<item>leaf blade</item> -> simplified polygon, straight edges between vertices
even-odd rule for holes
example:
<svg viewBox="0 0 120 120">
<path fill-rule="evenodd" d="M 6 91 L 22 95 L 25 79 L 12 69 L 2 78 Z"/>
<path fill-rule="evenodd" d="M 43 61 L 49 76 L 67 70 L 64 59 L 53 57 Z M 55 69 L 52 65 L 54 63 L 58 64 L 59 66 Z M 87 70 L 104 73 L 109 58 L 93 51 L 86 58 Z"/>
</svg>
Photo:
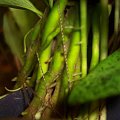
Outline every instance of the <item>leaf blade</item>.
<svg viewBox="0 0 120 120">
<path fill-rule="evenodd" d="M 117 50 L 117 51 L 104 60 L 99 63 L 87 76 L 77 83 L 76 84 L 73 88 L 71 92 L 68 100 L 71 105 L 73 105 L 88 102 L 96 100 L 101 99 L 112 96 L 120 94 L 120 73 L 119 75 L 120 71 L 120 50 Z"/>
<path fill-rule="evenodd" d="M 0 0 L 0 6 L 4 6 L 16 8 L 22 9 L 26 9 L 31 11 L 37 14 L 38 16 L 42 17 L 43 13 L 42 15 L 42 11 L 41 13 L 29 0 Z"/>
<path fill-rule="evenodd" d="M 23 63 L 23 45 L 22 47 L 23 43 L 23 39 L 22 41 L 23 37 L 21 31 L 19 30 L 18 29 L 16 25 L 13 17 L 11 13 L 12 12 L 8 12 L 8 13 L 4 15 L 3 22 L 3 29 L 5 40 L 5 41 L 10 48 L 13 54 L 18 57 L 21 63 Z"/>
</svg>

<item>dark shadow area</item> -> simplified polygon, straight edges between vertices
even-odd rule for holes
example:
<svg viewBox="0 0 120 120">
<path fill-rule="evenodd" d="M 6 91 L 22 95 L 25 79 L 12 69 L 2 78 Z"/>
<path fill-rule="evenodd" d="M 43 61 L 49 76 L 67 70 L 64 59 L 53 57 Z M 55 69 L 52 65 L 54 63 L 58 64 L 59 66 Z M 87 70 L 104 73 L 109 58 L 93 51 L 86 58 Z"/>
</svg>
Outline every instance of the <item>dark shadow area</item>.
<svg viewBox="0 0 120 120">
<path fill-rule="evenodd" d="M 106 104 L 107 110 L 107 120 L 120 120 L 120 96 L 114 96 L 116 97 L 111 97 L 107 99 L 107 106 Z"/>
<path fill-rule="evenodd" d="M 32 90 L 32 88 L 24 88 L 15 92 L 11 93 L 5 97 L 3 97 L 0 101 L 0 120 L 4 118 L 4 119 L 7 118 L 5 119 L 12 117 L 10 118 L 15 117 L 21 116 L 20 115 L 25 109 L 26 108 L 27 108 L 30 102 L 33 97 Z"/>
</svg>

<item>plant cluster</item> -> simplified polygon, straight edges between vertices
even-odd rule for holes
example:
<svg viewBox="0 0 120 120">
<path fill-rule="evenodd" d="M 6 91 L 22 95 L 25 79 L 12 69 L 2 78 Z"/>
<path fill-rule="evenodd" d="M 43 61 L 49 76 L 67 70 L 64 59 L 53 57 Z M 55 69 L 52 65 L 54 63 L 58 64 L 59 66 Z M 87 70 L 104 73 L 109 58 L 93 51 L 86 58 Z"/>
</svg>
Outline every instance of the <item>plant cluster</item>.
<svg viewBox="0 0 120 120">
<path fill-rule="evenodd" d="M 94 118 L 98 118 L 98 110 L 95 115 L 92 111 L 96 108 L 100 107 L 98 102 L 92 103 L 89 107 L 81 108 L 81 104 L 105 98 L 114 95 L 120 94 L 120 74 L 119 76 L 120 68 L 120 50 L 116 50 L 112 55 L 108 56 L 108 53 L 112 53 L 115 46 L 112 47 L 110 46 L 118 41 L 119 35 L 120 5 L 119 0 L 112 1 L 112 3 L 107 0 L 92 1 L 82 0 L 77 1 L 71 0 L 39 0 L 41 1 L 33 0 L 0 0 L 0 5 L 5 7 L 9 7 L 3 16 L 3 30 L 6 42 L 10 47 L 12 52 L 19 60 L 21 64 L 21 69 L 18 74 L 15 87 L 14 86 L 15 91 L 19 89 L 28 87 L 32 87 L 34 96 L 31 102 L 26 110 L 22 114 L 24 118 L 35 119 L 48 119 L 52 118 L 61 119 L 77 119 L 81 120 L 89 118 L 91 120 Z M 111 19 L 114 27 L 113 29 L 109 23 Z M 114 15 L 113 19 L 110 15 Z M 89 110 L 91 114 L 87 114 Z M 109 40 L 112 36 L 113 39 Z M 112 28 L 112 32 L 110 31 Z"/>
</svg>

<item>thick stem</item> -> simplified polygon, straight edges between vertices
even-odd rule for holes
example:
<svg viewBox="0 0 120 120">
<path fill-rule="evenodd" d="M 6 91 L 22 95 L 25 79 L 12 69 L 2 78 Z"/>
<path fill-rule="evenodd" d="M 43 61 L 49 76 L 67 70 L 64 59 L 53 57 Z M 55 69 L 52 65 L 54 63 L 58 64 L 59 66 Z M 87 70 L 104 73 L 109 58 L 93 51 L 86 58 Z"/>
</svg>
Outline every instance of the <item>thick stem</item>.
<svg viewBox="0 0 120 120">
<path fill-rule="evenodd" d="M 61 90 L 60 94 L 61 93 L 60 97 L 64 97 L 64 95 L 68 93 L 68 88 L 71 86 L 68 86 L 68 82 L 71 84 L 70 82 L 74 81 L 73 80 L 73 74 L 75 70 L 75 66 L 78 58 L 79 56 L 80 44 L 79 46 L 80 38 L 80 32 L 81 31 L 77 30 L 73 32 L 72 39 L 70 43 L 70 46 L 68 52 L 67 62 L 69 74 L 69 81 L 68 81 L 68 77 L 66 71 L 66 69 L 64 70 L 63 75 L 61 87 L 62 92 Z M 77 27 L 79 27 L 79 23 L 77 23 Z"/>
<path fill-rule="evenodd" d="M 48 40 L 47 39 L 50 34 L 55 30 L 58 25 L 60 16 L 59 15 L 58 10 L 58 6 L 60 6 L 60 8 L 61 14 L 63 12 L 65 7 L 67 3 L 67 0 L 60 0 L 55 3 L 55 4 L 52 8 L 47 19 L 43 33 L 42 42 L 43 49 L 45 49 L 48 45 L 52 39 Z"/>
<path fill-rule="evenodd" d="M 106 58 L 108 53 L 108 21 L 109 23 L 108 18 L 108 0 L 100 0 L 101 4 L 101 16 L 99 17 L 101 17 L 100 21 L 101 19 L 100 23 L 101 21 L 100 30 L 101 35 L 100 38 L 101 36 L 101 40 L 100 43 L 101 41 L 100 45 L 101 49 L 100 47 L 100 60 L 102 60 Z"/>
<path fill-rule="evenodd" d="M 100 47 L 99 49 L 100 35 L 99 26 L 100 20 L 99 21 L 99 16 L 98 12 L 99 14 L 98 8 L 97 6 L 94 10 L 92 21 L 92 30 L 93 34 L 92 47 L 92 56 L 91 60 L 90 71 L 92 69 L 98 64 L 99 60 L 99 53 L 100 49 L 99 51 Z"/>
<path fill-rule="evenodd" d="M 32 70 L 35 64 L 36 58 L 36 54 L 40 45 L 39 41 L 40 42 L 39 38 L 40 40 L 40 36 L 38 34 L 38 37 L 34 42 L 33 44 L 32 42 L 26 54 L 26 59 L 24 64 L 19 74 L 18 73 L 18 78 L 17 82 L 15 86 L 15 88 L 20 87 L 25 83 L 26 79 Z M 45 22 L 46 16 L 46 10 L 44 14 L 44 15 L 40 22 L 40 33 L 42 30 Z M 35 36 L 37 36 L 36 34 Z"/>
<path fill-rule="evenodd" d="M 82 71 L 82 77 L 85 77 L 87 73 L 87 0 L 80 0 L 80 15 L 81 29 L 81 40 L 82 46 L 81 44 L 81 49 L 82 59 L 81 57 L 82 61 L 82 69 L 81 67 Z"/>
<path fill-rule="evenodd" d="M 36 90 L 38 88 L 40 81 L 41 77 L 46 73 L 48 69 L 48 65 L 47 61 L 50 59 L 51 51 L 51 44 L 39 55 L 41 56 L 38 56 L 39 67 L 38 70 L 37 79 L 36 84 L 37 82 L 36 86 Z"/>
<path fill-rule="evenodd" d="M 17 83 L 16 84 L 15 88 L 20 87 L 24 84 L 28 76 L 32 70 L 35 64 L 36 63 L 34 63 L 36 59 L 35 58 L 36 52 L 38 48 L 39 44 L 38 40 L 36 40 L 34 44 L 30 46 L 30 47 L 27 53 L 26 62 L 25 62 L 23 67 L 19 74 L 18 75 Z"/>
<path fill-rule="evenodd" d="M 101 41 L 100 45 L 101 49 L 100 47 L 100 60 L 102 60 L 106 58 L 108 54 L 108 29 L 109 25 L 108 27 L 109 20 L 108 5 L 108 0 L 100 0 L 101 6 L 101 22 L 100 20 L 101 23 L 100 28 L 101 26 L 100 31 L 101 35 L 101 39 L 100 43 Z M 105 111 L 106 111 L 105 108 L 106 110 L 105 104 L 103 109 L 99 111 L 101 114 L 106 114 Z M 99 107 L 104 104 L 104 101 L 100 102 L 101 105 Z"/>
<path fill-rule="evenodd" d="M 114 29 L 115 33 L 117 33 L 119 28 L 119 24 L 120 16 L 120 1 L 119 0 L 115 0 L 115 10 L 114 23 Z"/>
<path fill-rule="evenodd" d="M 26 111 L 28 114 L 25 116 L 27 117 L 31 116 L 32 118 L 30 110 L 32 110 L 32 112 L 33 118 L 35 116 L 36 112 L 39 112 L 39 107 L 40 109 L 43 105 L 44 107 L 44 101 L 45 103 L 44 99 L 47 93 L 47 90 L 53 81 L 55 80 L 56 76 L 58 76 L 63 68 L 63 64 L 64 66 L 63 61 L 64 59 L 62 55 L 61 56 L 61 51 L 60 49 L 62 48 L 57 48 L 57 49 L 54 56 L 53 60 L 51 64 L 50 69 L 44 76 L 44 80 L 43 78 L 41 78 L 40 83 L 36 92 L 36 95 L 38 96 L 34 96 L 34 97 L 30 105 Z"/>
</svg>

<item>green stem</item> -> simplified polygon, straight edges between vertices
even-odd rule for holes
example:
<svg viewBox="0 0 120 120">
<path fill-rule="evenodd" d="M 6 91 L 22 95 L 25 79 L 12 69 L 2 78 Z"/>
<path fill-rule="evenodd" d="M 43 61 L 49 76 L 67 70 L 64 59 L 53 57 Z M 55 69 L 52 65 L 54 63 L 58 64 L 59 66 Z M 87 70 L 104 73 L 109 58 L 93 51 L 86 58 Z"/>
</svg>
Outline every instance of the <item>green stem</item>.
<svg viewBox="0 0 120 120">
<path fill-rule="evenodd" d="M 101 17 L 100 15 L 101 19 L 100 23 L 101 21 L 100 27 L 101 39 L 100 43 L 101 41 L 100 45 L 101 49 L 100 47 L 100 60 L 102 60 L 106 58 L 108 53 L 108 21 L 109 23 L 108 18 L 108 0 L 100 0 L 101 4 Z"/>
<path fill-rule="evenodd" d="M 75 67 L 75 65 L 77 61 L 79 55 L 80 45 L 79 46 L 80 38 L 80 31 L 75 31 L 73 34 L 71 43 L 69 44 L 71 44 L 70 47 L 68 54 L 68 60 L 67 58 L 68 63 L 67 61 L 68 65 L 68 66 L 70 77 L 71 82 L 72 80 Z"/>
<path fill-rule="evenodd" d="M 18 79 L 16 84 L 15 87 L 16 88 L 20 87 L 25 83 L 26 79 L 32 70 L 35 64 L 36 56 L 36 54 L 40 45 L 39 41 L 40 42 L 38 39 L 40 39 L 39 35 L 38 37 L 34 42 L 33 44 L 32 42 L 26 54 L 26 59 L 24 64 L 19 74 L 18 75 Z M 46 10 L 45 12 L 42 19 L 41 18 L 40 25 L 40 34 L 42 30 L 45 22 L 46 16 Z"/>
<path fill-rule="evenodd" d="M 90 109 L 89 112 L 90 110 L 89 115 L 89 120 L 98 120 L 99 114 L 99 101 L 96 101 L 90 104 Z"/>
<path fill-rule="evenodd" d="M 51 9 L 53 6 L 53 0 L 49 0 L 49 5 Z"/>
<path fill-rule="evenodd" d="M 28 117 L 32 117 L 31 114 L 31 112 L 29 110 L 33 109 L 32 110 L 32 114 L 35 115 L 39 108 L 43 106 L 41 105 L 44 105 L 44 100 L 47 90 L 56 77 L 57 76 L 58 76 L 63 68 L 64 63 L 63 65 L 63 63 L 64 59 L 62 55 L 61 54 L 61 48 L 57 48 L 57 49 L 54 56 L 53 60 L 51 64 L 50 69 L 44 76 L 44 80 L 43 78 L 41 78 L 40 83 L 36 92 L 37 96 L 34 96 L 34 97 L 29 107 L 26 111 L 28 114 L 26 115 L 27 119 Z"/>
<path fill-rule="evenodd" d="M 40 81 L 41 77 L 46 73 L 48 69 L 48 65 L 47 61 L 50 59 L 51 51 L 51 43 L 40 55 L 39 57 L 38 55 L 39 59 L 38 57 L 39 65 L 38 71 L 37 78 L 36 84 L 37 82 L 36 86 L 36 90 L 38 88 Z"/>
<path fill-rule="evenodd" d="M 26 53 L 27 49 L 30 45 L 31 44 L 36 40 L 40 32 L 41 28 L 41 20 L 39 20 L 35 25 L 35 26 L 30 29 L 24 36 L 24 53 Z"/>
<path fill-rule="evenodd" d="M 70 46 L 68 52 L 68 56 L 67 61 L 69 74 L 70 76 L 69 77 L 70 81 L 68 82 L 71 82 L 73 78 L 73 74 L 75 70 L 75 66 L 77 62 L 79 56 L 80 46 L 80 29 L 78 30 L 74 30 L 72 36 L 72 38 L 70 42 Z M 74 17 L 76 18 L 75 25 L 75 29 L 76 27 L 79 28 L 80 27 L 79 14 L 78 14 Z M 77 8 L 73 9 L 76 11 L 77 14 L 78 12 L 78 6 L 74 6 Z"/>
<path fill-rule="evenodd" d="M 115 10 L 114 23 L 114 30 L 117 34 L 119 26 L 120 14 L 120 1 L 119 0 L 115 0 Z"/>
<path fill-rule="evenodd" d="M 47 19 L 44 29 L 42 39 L 42 46 L 44 50 L 46 47 L 47 47 L 51 40 L 47 40 L 48 36 L 55 30 L 58 25 L 59 21 L 59 16 L 60 18 L 58 11 L 58 6 L 60 5 L 61 14 L 63 12 L 65 7 L 67 3 L 67 0 L 60 0 L 58 1 L 57 1 L 51 10 Z"/>
<path fill-rule="evenodd" d="M 61 91 L 62 89 L 61 94 L 64 94 L 64 93 L 65 92 L 67 92 L 67 93 L 65 93 L 66 94 L 68 93 L 68 90 L 68 88 L 71 86 L 68 86 L 68 82 L 71 82 L 73 79 L 73 74 L 75 70 L 75 65 L 77 61 L 79 55 L 80 45 L 79 46 L 80 38 L 80 32 L 81 31 L 77 30 L 73 32 L 72 39 L 70 42 L 70 46 L 68 52 L 67 63 L 69 74 L 69 80 L 71 81 L 68 81 L 68 77 L 66 71 L 66 69 L 64 70 L 63 75 L 61 89 Z M 78 27 L 79 27 L 79 23 L 77 20 L 76 25 Z M 63 96 L 65 95 L 60 95 L 60 97 Z M 62 90 L 66 90 L 64 91 Z"/>
<path fill-rule="evenodd" d="M 98 7 L 95 8 L 97 9 L 94 9 L 93 17 L 92 22 L 92 30 L 93 34 L 92 47 L 92 56 L 91 60 L 90 71 L 92 69 L 98 64 L 99 60 L 99 48 L 100 36 L 99 25 L 100 19 L 99 21 L 99 16 L 98 12 L 99 14 Z"/>
<path fill-rule="evenodd" d="M 80 39 L 81 44 L 80 57 L 81 61 L 81 65 L 80 68 L 81 66 L 81 71 L 82 75 L 81 76 L 82 78 L 86 76 L 87 74 L 87 37 L 88 39 L 87 34 L 88 30 L 87 19 L 87 0 L 80 0 L 80 18 L 81 32 L 81 41 Z M 89 115 L 87 114 L 89 113 L 85 112 L 86 113 L 81 115 L 81 114 L 78 115 L 78 119 L 82 120 L 81 119 L 83 118 L 81 117 L 85 118 L 85 120 L 89 119 L 85 117 Z M 86 109 L 88 109 L 87 107 Z"/>
<path fill-rule="evenodd" d="M 107 48 L 108 50 L 107 44 L 108 40 L 107 42 L 108 38 L 108 4 L 107 2 L 109 1 L 105 0 L 107 1 L 104 0 L 101 0 L 101 17 L 100 21 L 101 19 L 100 32 L 99 29 L 99 18 L 98 14 L 99 16 L 98 12 L 99 13 L 98 9 L 96 10 L 95 10 L 93 22 L 93 39 L 92 54 L 91 67 L 90 69 L 94 68 L 98 63 L 99 59 L 100 56 L 100 60 L 102 60 L 106 58 L 107 56 Z M 100 111 L 99 110 L 99 103 L 101 102 L 97 101 L 91 104 L 90 113 L 94 108 L 95 110 L 95 111 L 89 115 L 89 118 L 90 120 L 97 119 L 99 115 L 99 112 L 102 112 Z M 101 52 L 99 57 L 99 41 L 100 37 L 101 37 L 101 41 L 100 42 L 101 42 L 100 46 L 101 46 L 100 52 Z M 96 107 L 97 105 L 98 107 Z M 100 35 L 101 33 L 101 36 Z"/>
<path fill-rule="evenodd" d="M 30 46 L 30 47 L 27 53 L 26 62 L 24 64 L 22 69 L 18 75 L 17 84 L 16 82 L 15 88 L 20 87 L 24 84 L 28 76 L 32 70 L 35 64 L 35 58 L 36 52 L 38 48 L 39 44 L 38 40 L 36 40 L 34 44 Z"/>
<path fill-rule="evenodd" d="M 108 0 L 100 0 L 101 6 L 101 19 L 100 23 L 101 21 L 100 30 L 101 35 L 101 39 L 100 43 L 101 41 L 100 45 L 101 49 L 100 47 L 100 60 L 102 60 L 106 58 L 108 54 L 108 29 L 109 25 L 108 27 L 109 20 L 108 5 Z M 102 112 L 103 115 L 103 111 L 101 109 L 99 112 Z M 104 103 L 102 102 L 99 104 L 101 105 Z M 103 109 L 104 111 L 105 107 L 105 105 Z M 104 114 L 106 114 L 105 112 Z"/>
<path fill-rule="evenodd" d="M 28 82 L 28 84 L 30 87 L 34 87 L 36 83 L 37 75 L 38 68 L 38 64 L 37 63 L 34 69 L 34 71 L 31 78 Z M 26 82 L 27 82 L 27 81 L 26 80 Z"/>
<path fill-rule="evenodd" d="M 82 61 L 82 69 L 81 67 L 82 71 L 82 77 L 85 77 L 87 73 L 87 0 L 80 0 L 80 15 L 81 29 L 81 43 L 82 43 L 81 47 Z"/>
</svg>

